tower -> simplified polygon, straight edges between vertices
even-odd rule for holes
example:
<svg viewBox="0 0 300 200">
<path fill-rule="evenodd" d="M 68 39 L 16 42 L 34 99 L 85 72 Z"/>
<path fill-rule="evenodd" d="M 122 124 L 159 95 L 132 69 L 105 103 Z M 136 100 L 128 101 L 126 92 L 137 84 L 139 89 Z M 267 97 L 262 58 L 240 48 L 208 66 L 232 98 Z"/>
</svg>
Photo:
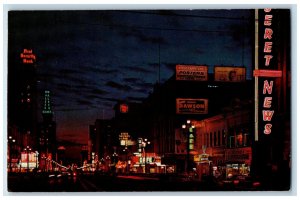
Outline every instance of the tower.
<svg viewBox="0 0 300 200">
<path fill-rule="evenodd" d="M 50 159 L 56 159 L 56 124 L 54 120 L 53 122 L 53 114 L 51 102 L 50 91 L 45 89 L 44 94 L 43 105 L 42 112 L 42 116 L 43 120 L 40 124 L 39 135 L 39 150 L 42 158 L 46 157 Z"/>
</svg>

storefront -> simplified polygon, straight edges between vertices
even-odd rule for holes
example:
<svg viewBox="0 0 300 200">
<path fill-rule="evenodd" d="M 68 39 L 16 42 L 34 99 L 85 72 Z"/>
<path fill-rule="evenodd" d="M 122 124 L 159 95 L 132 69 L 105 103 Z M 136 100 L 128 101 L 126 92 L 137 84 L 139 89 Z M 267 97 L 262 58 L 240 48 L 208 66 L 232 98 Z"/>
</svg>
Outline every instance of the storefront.
<svg viewBox="0 0 300 200">
<path fill-rule="evenodd" d="M 241 148 L 227 149 L 225 151 L 225 162 L 226 178 L 230 178 L 234 176 L 240 176 L 238 175 L 247 176 L 250 174 L 250 167 L 252 159 L 252 152 L 251 147 L 243 147 L 245 148 Z"/>
</svg>

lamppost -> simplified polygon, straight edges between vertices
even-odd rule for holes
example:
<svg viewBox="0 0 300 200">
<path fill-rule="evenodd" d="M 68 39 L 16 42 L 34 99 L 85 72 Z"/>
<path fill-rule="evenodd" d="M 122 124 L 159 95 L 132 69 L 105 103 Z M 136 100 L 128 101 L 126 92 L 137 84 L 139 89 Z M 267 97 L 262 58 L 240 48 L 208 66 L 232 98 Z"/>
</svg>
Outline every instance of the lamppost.
<svg viewBox="0 0 300 200">
<path fill-rule="evenodd" d="M 146 173 L 146 172 L 147 166 L 146 168 L 147 164 L 146 166 L 147 162 L 146 147 L 148 145 L 150 145 L 150 140 L 149 142 L 147 138 L 146 138 L 142 140 L 143 154 L 144 154 L 143 158 L 144 157 L 145 173 Z"/>
<path fill-rule="evenodd" d="M 12 138 L 12 136 L 9 136 L 8 140 L 9 146 L 9 171 L 12 172 L 12 146 L 14 142 L 15 144 L 15 139 Z"/>
<path fill-rule="evenodd" d="M 182 125 L 182 129 L 183 129 L 187 139 L 186 142 L 186 150 L 187 154 L 186 155 L 185 167 L 185 171 L 188 175 L 188 173 L 190 169 L 189 163 L 190 157 L 189 159 L 190 154 L 190 150 L 193 150 L 194 148 L 194 139 L 193 130 L 195 127 L 196 126 L 192 125 L 191 120 L 187 120 L 186 122 L 187 123 Z"/>
<path fill-rule="evenodd" d="M 38 155 L 39 155 L 38 151 L 35 151 L 35 155 L 36 163 L 36 170 L 38 170 Z"/>
<path fill-rule="evenodd" d="M 29 153 L 31 150 L 32 149 L 28 146 L 24 149 L 27 155 L 27 172 L 29 172 Z"/>
</svg>

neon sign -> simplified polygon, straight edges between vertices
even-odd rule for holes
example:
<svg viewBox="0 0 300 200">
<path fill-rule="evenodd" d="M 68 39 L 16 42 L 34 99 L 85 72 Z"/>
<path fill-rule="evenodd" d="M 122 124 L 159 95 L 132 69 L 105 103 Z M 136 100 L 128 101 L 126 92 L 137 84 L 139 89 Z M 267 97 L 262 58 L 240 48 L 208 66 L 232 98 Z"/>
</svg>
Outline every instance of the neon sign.
<svg viewBox="0 0 300 200">
<path fill-rule="evenodd" d="M 34 54 L 33 53 L 32 49 L 23 49 L 23 51 L 20 55 L 20 57 L 22 61 L 23 64 L 32 64 L 36 62 L 36 55 Z"/>
<path fill-rule="evenodd" d="M 276 100 L 274 95 L 275 89 L 276 91 L 275 84 L 275 78 L 278 78 L 282 77 L 282 71 L 276 69 L 277 63 L 276 52 L 276 48 L 274 49 L 275 46 L 273 42 L 274 38 L 274 35 L 276 35 L 276 31 L 273 29 L 277 27 L 273 20 L 277 17 L 273 15 L 270 8 L 262 10 L 260 19 L 262 19 L 261 23 L 262 25 L 260 31 L 262 33 L 260 37 L 262 39 L 260 45 L 260 50 L 262 53 L 260 57 L 260 69 L 254 70 L 253 75 L 260 78 L 258 88 L 259 86 L 260 95 L 261 118 L 261 122 L 262 132 L 266 135 L 271 134 L 272 130 L 272 120 L 275 113 L 274 105 L 277 105 L 272 102 Z"/>
</svg>

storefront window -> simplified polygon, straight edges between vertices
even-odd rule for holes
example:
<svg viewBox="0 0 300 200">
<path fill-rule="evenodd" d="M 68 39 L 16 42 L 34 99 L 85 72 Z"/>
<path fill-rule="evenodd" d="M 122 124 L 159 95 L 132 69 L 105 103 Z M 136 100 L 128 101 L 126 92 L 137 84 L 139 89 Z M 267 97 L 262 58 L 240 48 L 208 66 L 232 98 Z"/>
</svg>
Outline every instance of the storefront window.
<svg viewBox="0 0 300 200">
<path fill-rule="evenodd" d="M 248 165 L 244 164 L 238 164 L 234 163 L 236 164 L 227 164 L 226 167 L 226 177 L 228 178 L 232 178 L 234 176 L 240 176 L 240 175 L 244 176 L 248 176 L 250 173 L 250 167 Z"/>
</svg>

